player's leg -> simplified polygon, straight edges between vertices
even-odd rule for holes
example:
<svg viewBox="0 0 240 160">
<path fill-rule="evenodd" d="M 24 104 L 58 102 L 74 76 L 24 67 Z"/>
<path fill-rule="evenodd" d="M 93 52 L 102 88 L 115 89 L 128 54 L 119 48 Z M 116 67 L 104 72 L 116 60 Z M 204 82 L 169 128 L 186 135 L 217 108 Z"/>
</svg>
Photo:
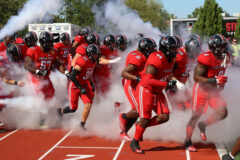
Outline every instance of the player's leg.
<svg viewBox="0 0 240 160">
<path fill-rule="evenodd" d="M 186 148 L 190 151 L 196 152 L 197 150 L 193 145 L 191 139 L 193 132 L 199 119 L 204 111 L 205 103 L 206 105 L 207 96 L 206 92 L 202 89 L 200 88 L 198 83 L 196 83 L 193 87 L 192 104 L 192 113 L 191 117 L 188 122 L 186 126 L 186 137 L 184 143 Z"/>
<path fill-rule="evenodd" d="M 85 124 L 88 118 L 89 114 L 91 110 L 92 104 L 90 103 L 85 103 L 84 105 L 84 109 L 83 109 L 81 121 L 80 126 L 85 129 Z"/>
<path fill-rule="evenodd" d="M 205 131 L 207 126 L 208 126 L 226 118 L 228 113 L 227 109 L 226 104 L 219 92 L 210 92 L 208 95 L 208 97 L 209 105 L 213 108 L 215 112 L 211 115 L 204 121 L 202 121 L 198 123 L 198 127 L 200 130 L 200 135 L 203 140 L 207 140 Z"/>
<path fill-rule="evenodd" d="M 168 105 L 166 99 L 166 98 L 162 92 L 158 94 L 159 95 L 154 96 L 154 100 L 156 103 L 153 108 L 154 111 L 157 115 L 153 117 L 150 121 L 148 125 L 148 127 L 157 125 L 167 122 L 169 119 L 170 109 L 169 111 Z"/>
<path fill-rule="evenodd" d="M 86 129 L 85 126 L 85 124 L 89 116 L 91 109 L 94 96 L 94 94 L 91 87 L 90 83 L 88 83 L 82 86 L 86 89 L 86 92 L 87 90 L 86 94 L 82 94 L 80 95 L 82 102 L 83 100 L 84 106 L 82 113 L 82 116 L 80 126 L 81 127 L 84 129 Z"/>
<path fill-rule="evenodd" d="M 74 86 L 72 82 L 70 82 L 68 88 L 68 92 L 69 106 L 67 106 L 63 108 L 58 108 L 57 112 L 60 118 L 64 115 L 62 114 L 72 113 L 76 111 L 78 107 L 78 103 L 80 94 L 80 90 L 75 87 Z"/>
<path fill-rule="evenodd" d="M 150 119 L 152 115 L 152 111 L 154 104 L 154 95 L 147 89 L 139 85 L 137 89 L 137 93 L 136 97 L 138 102 L 138 109 L 140 118 L 140 122 L 136 124 L 136 128 L 134 138 L 131 142 L 130 145 L 131 148 L 134 152 L 142 154 L 144 153 L 141 149 L 139 145 L 139 141 L 141 140 L 146 129 L 150 121 Z"/>
<path fill-rule="evenodd" d="M 133 125 L 136 121 L 139 116 L 137 109 L 138 107 L 137 101 L 135 96 L 135 92 L 137 92 L 131 87 L 130 83 L 126 83 L 125 82 L 124 87 L 125 94 L 129 101 L 131 105 L 131 109 L 132 108 L 129 112 L 125 113 L 120 113 L 119 116 L 119 124 L 122 131 L 120 134 L 120 137 L 125 136 L 128 131 Z"/>
<path fill-rule="evenodd" d="M 235 143 L 231 151 L 231 152 L 228 153 L 222 156 L 222 160 L 233 160 L 235 157 L 240 151 L 240 136 Z"/>
</svg>

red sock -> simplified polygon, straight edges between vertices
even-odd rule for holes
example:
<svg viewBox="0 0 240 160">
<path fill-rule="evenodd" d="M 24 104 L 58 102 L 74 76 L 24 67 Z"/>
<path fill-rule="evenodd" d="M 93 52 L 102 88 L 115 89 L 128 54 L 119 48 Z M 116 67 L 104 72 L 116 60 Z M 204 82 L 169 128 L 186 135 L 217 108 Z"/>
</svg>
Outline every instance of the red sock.
<svg viewBox="0 0 240 160">
<path fill-rule="evenodd" d="M 158 116 L 154 116 L 150 121 L 148 125 L 148 127 L 154 126 L 159 124 L 156 119 L 157 117 Z"/>
<path fill-rule="evenodd" d="M 186 136 L 189 138 L 191 138 L 193 133 L 194 128 L 191 126 L 187 126 L 186 131 Z"/>
<path fill-rule="evenodd" d="M 135 140 L 140 140 L 141 138 L 142 136 L 143 138 L 143 133 L 144 133 L 146 128 L 142 128 L 138 123 L 136 126 L 136 129 L 134 137 Z"/>
</svg>

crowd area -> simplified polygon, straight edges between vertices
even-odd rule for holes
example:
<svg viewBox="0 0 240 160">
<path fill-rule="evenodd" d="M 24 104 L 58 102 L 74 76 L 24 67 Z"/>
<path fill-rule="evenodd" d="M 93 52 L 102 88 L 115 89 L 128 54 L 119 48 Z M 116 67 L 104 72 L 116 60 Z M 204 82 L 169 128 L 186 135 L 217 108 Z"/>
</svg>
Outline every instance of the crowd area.
<svg viewBox="0 0 240 160">
<path fill-rule="evenodd" d="M 28 73 L 28 77 L 29 83 L 33 84 L 36 95 L 43 94 L 46 101 L 54 97 L 55 90 L 49 75 L 53 69 L 57 69 L 68 78 L 68 97 L 69 105 L 65 107 L 56 109 L 56 112 L 61 120 L 65 114 L 73 113 L 78 109 L 80 97 L 84 105 L 81 118 L 80 127 L 86 131 L 85 124 L 89 116 L 94 98 L 95 92 L 103 96 L 110 90 L 112 64 L 118 63 L 121 59 L 121 53 L 125 51 L 130 45 L 137 44 L 135 49 L 126 55 L 125 65 L 121 73 L 122 80 L 122 84 L 126 96 L 131 105 L 131 109 L 128 112 L 119 114 L 119 125 L 121 129 L 120 138 L 124 140 L 131 141 L 130 146 L 133 151 L 140 154 L 144 153 L 139 144 L 143 139 L 143 134 L 147 128 L 165 123 L 169 120 L 170 109 L 167 102 L 167 98 L 173 107 L 178 110 L 192 110 L 192 115 L 186 125 L 186 137 L 184 143 L 185 147 L 190 151 L 196 152 L 197 148 L 193 144 L 191 140 L 196 125 L 200 131 L 200 136 L 203 141 L 207 141 L 206 128 L 211 125 L 226 118 L 228 115 L 227 105 L 221 92 L 227 82 L 228 78 L 225 74 L 226 69 L 232 65 L 240 65 L 239 57 L 240 45 L 237 45 L 236 39 L 233 39 L 232 45 L 222 34 L 216 34 L 211 36 L 207 43 L 209 50 L 203 53 L 202 47 L 203 43 L 200 36 L 196 34 L 190 35 L 183 45 L 182 37 L 165 35 L 160 37 L 158 44 L 151 37 L 147 37 L 142 34 L 138 34 L 136 39 L 131 42 L 123 35 L 118 35 L 106 34 L 101 42 L 98 35 L 99 34 L 90 32 L 89 28 L 83 28 L 72 43 L 69 34 L 65 32 L 61 34 L 59 43 L 54 43 L 53 35 L 49 32 L 42 32 L 38 38 L 36 33 L 31 31 L 26 33 L 23 38 L 15 38 L 12 36 L 6 36 L 0 46 L 0 65 L 1 83 L 4 83 L 20 87 L 25 85 L 24 81 L 17 81 L 7 74 L 11 69 L 11 64 L 16 64 L 25 69 Z M 240 148 L 240 141 L 239 138 L 231 152 L 223 156 L 224 160 L 234 159 Z M 215 111 L 204 121 L 199 121 L 200 117 L 207 111 L 207 104 Z M 0 99 L 13 98 L 13 94 L 4 94 L 0 85 Z M 136 125 L 134 137 L 130 139 L 128 132 L 134 124 Z M 0 104 L 1 111 L 8 104 Z M 178 98 L 179 94 L 184 95 L 184 98 Z M 42 119 L 40 125 L 44 124 L 44 119 Z M 190 77 L 190 72 L 195 73 Z M 152 111 L 157 114 L 152 116 Z"/>
</svg>

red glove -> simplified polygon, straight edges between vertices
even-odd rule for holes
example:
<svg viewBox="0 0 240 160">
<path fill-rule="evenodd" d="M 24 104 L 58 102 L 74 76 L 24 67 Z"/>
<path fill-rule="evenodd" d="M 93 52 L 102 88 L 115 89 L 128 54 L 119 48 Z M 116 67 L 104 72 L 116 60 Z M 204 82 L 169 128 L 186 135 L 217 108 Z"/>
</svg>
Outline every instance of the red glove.
<svg viewBox="0 0 240 160">
<path fill-rule="evenodd" d="M 217 76 L 216 79 L 216 84 L 225 84 L 227 81 L 228 77 L 223 75 L 219 76 Z"/>
</svg>

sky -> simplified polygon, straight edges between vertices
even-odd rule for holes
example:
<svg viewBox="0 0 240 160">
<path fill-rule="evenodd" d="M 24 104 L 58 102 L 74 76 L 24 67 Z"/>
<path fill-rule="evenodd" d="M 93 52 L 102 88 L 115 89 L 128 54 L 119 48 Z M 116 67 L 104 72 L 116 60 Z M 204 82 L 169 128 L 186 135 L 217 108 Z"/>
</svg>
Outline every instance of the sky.
<svg viewBox="0 0 240 160">
<path fill-rule="evenodd" d="M 158 0 L 163 4 L 165 9 L 170 13 L 172 13 L 179 18 L 187 18 L 187 15 L 192 13 L 196 7 L 197 8 L 204 5 L 204 0 Z M 232 15 L 235 13 L 239 13 L 240 11 L 240 7 L 239 9 L 240 4 L 240 0 L 216 0 L 216 1 L 222 9 Z"/>
</svg>

